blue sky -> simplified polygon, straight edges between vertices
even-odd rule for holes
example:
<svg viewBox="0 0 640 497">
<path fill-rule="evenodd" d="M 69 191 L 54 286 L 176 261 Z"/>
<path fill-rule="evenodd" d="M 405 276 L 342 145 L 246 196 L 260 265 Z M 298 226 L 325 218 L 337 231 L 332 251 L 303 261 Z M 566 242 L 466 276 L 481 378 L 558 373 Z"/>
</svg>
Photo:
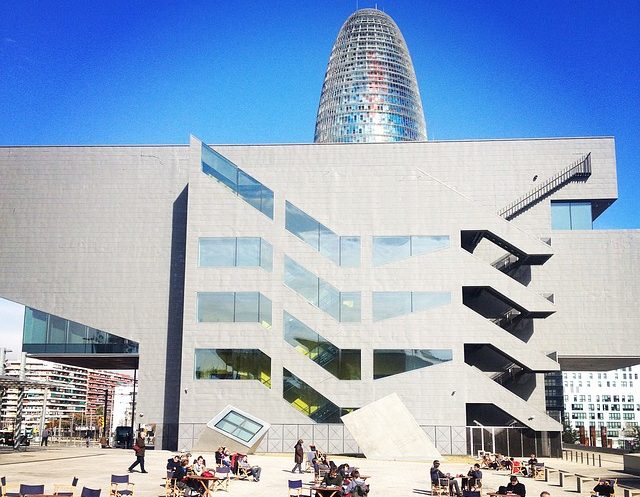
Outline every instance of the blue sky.
<svg viewBox="0 0 640 497">
<path fill-rule="evenodd" d="M 108 0 L 54 1 L 6 0 L 0 4 L 0 145 L 187 143 L 189 132 L 210 143 L 268 143 L 311 142 L 324 72 L 338 29 L 356 7 L 372 7 L 374 2 L 350 0 L 245 2 L 223 1 L 156 2 Z M 616 141 L 620 198 L 596 223 L 597 228 L 640 228 L 640 178 L 636 166 L 640 156 L 640 35 L 640 3 L 631 0 L 586 2 L 541 0 L 535 2 L 418 0 L 414 1 L 378 1 L 378 6 L 394 18 L 404 35 L 413 58 L 431 139 L 456 139 L 614 135 Z"/>
</svg>

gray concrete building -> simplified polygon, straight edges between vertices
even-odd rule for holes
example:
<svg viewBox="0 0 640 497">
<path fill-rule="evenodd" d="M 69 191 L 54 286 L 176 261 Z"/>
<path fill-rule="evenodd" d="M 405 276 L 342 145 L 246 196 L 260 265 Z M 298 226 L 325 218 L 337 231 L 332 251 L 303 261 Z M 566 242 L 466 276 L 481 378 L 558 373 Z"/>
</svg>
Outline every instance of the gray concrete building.
<svg viewBox="0 0 640 497">
<path fill-rule="evenodd" d="M 23 349 L 35 357 L 93 367 L 140 367 L 138 408 L 147 423 L 157 423 L 157 446 L 191 447 L 206 423 L 229 403 L 272 424 L 261 449 L 288 452 L 299 436 L 332 452 L 357 452 L 358 447 L 340 422 L 340 416 L 395 391 L 443 454 L 499 449 L 505 439 L 512 452 L 551 454 L 558 450 L 561 425 L 546 414 L 544 373 L 574 369 L 602 371 L 638 363 L 640 348 L 631 338 L 638 329 L 640 231 L 592 230 L 592 223 L 617 197 L 614 139 L 610 137 L 346 144 L 257 145 L 205 145 L 193 136 L 187 146 L 0 147 L 0 296 L 27 306 Z"/>
</svg>

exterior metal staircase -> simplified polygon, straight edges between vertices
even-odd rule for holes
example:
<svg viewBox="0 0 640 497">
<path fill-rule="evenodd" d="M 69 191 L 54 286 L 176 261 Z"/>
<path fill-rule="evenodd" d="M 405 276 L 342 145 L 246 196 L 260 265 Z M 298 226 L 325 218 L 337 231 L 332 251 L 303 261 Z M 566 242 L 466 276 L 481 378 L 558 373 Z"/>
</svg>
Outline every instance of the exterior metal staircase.
<svg viewBox="0 0 640 497">
<path fill-rule="evenodd" d="M 512 219 L 566 184 L 571 181 L 589 178 L 591 174 L 591 158 L 589 153 L 558 173 L 542 182 L 540 185 L 500 210 L 498 211 L 498 215 L 508 220 Z"/>
</svg>

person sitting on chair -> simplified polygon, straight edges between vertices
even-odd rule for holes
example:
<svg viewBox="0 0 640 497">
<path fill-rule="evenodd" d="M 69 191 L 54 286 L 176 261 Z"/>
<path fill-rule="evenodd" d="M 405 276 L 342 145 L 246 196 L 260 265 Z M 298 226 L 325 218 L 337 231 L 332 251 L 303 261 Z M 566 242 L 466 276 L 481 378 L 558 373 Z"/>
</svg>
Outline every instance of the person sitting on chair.
<svg viewBox="0 0 640 497">
<path fill-rule="evenodd" d="M 433 465 L 430 469 L 430 476 L 432 485 L 441 485 L 440 479 L 447 480 L 450 494 L 456 493 L 457 497 L 462 496 L 458 483 L 449 473 L 445 474 L 439 469 L 441 463 L 437 460 L 434 460 Z"/>
<path fill-rule="evenodd" d="M 476 463 L 473 467 L 471 467 L 467 475 L 469 478 L 468 482 L 469 490 L 471 490 L 475 487 L 478 487 L 482 479 L 482 472 L 480 469 L 480 464 Z"/>
<path fill-rule="evenodd" d="M 598 483 L 593 490 L 597 495 L 601 496 L 610 497 L 615 492 L 614 487 L 610 484 L 609 480 L 605 480 L 601 479 Z"/>
<path fill-rule="evenodd" d="M 518 478 L 515 476 L 510 476 L 510 483 L 506 486 L 500 486 L 497 493 L 500 494 L 516 494 L 521 497 L 525 497 L 526 491 L 524 484 L 518 482 Z"/>
<path fill-rule="evenodd" d="M 258 482 L 260 480 L 261 466 L 252 466 L 249 464 L 246 454 L 239 459 L 238 466 L 246 471 L 246 475 L 253 476 L 254 481 Z"/>
<path fill-rule="evenodd" d="M 355 470 L 351 473 L 349 482 L 343 486 L 343 495 L 356 497 L 357 496 L 366 496 L 369 492 L 369 485 L 361 478 L 358 470 Z"/>
<path fill-rule="evenodd" d="M 332 467 L 329 472 L 324 478 L 321 483 L 322 486 L 342 486 L 343 479 L 338 473 L 337 468 Z"/>
</svg>

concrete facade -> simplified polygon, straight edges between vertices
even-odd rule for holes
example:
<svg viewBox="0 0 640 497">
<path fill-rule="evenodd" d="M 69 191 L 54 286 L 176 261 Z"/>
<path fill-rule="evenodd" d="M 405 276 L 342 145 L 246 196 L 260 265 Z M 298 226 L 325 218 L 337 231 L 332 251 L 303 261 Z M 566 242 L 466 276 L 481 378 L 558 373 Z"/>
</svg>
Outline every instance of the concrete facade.
<svg viewBox="0 0 640 497">
<path fill-rule="evenodd" d="M 640 356 L 640 345 L 625 339 L 640 322 L 637 266 L 640 232 L 551 231 L 551 200 L 590 200 L 595 217 L 617 197 L 614 141 L 610 138 L 591 138 L 354 144 L 215 146 L 211 147 L 274 192 L 274 219 L 270 219 L 202 170 L 202 143 L 193 137 L 188 146 L 144 147 L 17 147 L 0 149 L 0 223 L 5 235 L 0 243 L 0 296 L 140 343 L 139 407 L 146 422 L 158 422 L 163 447 L 190 446 L 207 420 L 230 403 L 282 429 L 281 446 L 289 450 L 301 427 L 315 422 L 283 398 L 284 369 L 340 408 L 354 409 L 396 392 L 420 425 L 464 427 L 473 423 L 502 425 L 517 423 L 539 433 L 560 431 L 560 425 L 545 414 L 543 374 L 579 360 L 591 369 L 635 362 Z M 201 380 L 195 378 L 195 349 L 257 349 L 270 358 L 270 387 L 258 381 Z M 341 380 L 283 340 L 284 312 L 293 316 L 341 350 L 360 350 L 360 380 Z M 283 283 L 285 256 L 342 292 L 361 292 L 361 321 L 339 322 Z M 361 237 L 359 267 L 340 267 L 284 228 L 287 200 L 337 234 Z M 198 322 L 198 292 L 259 292 L 273 303 L 269 329 L 256 322 Z M 257 267 L 198 267 L 199 238 L 260 237 L 273 247 L 272 271 Z M 449 236 L 449 247 L 378 266 L 372 264 L 373 236 Z M 389 319 L 373 320 L 373 292 L 450 292 L 450 303 Z M 374 350 L 451 350 L 451 360 L 374 380 Z M 585 180 L 566 182 L 509 221 L 496 212 L 589 153 L 591 173 Z M 491 265 L 509 251 L 519 256 L 519 267 L 502 272 Z M 612 338 L 603 352 L 602 337 L 604 326 Z"/>
</svg>

